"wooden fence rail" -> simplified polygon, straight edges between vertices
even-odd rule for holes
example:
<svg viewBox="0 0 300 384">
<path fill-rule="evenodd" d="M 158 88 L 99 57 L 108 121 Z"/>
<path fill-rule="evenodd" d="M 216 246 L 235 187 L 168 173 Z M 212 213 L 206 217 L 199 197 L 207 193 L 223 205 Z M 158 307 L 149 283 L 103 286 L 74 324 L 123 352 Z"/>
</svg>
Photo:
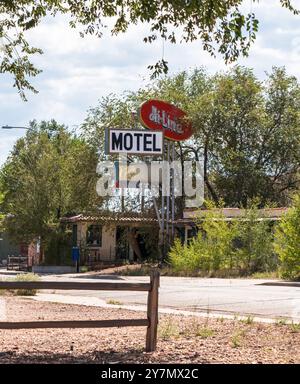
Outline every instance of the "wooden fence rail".
<svg viewBox="0 0 300 384">
<path fill-rule="evenodd" d="M 47 281 L 29 282 L 7 281 L 0 281 L 0 289 L 6 289 L 10 290 L 19 289 L 35 289 L 39 290 L 43 289 L 70 290 L 106 290 L 111 291 L 116 290 L 121 291 L 148 291 L 147 314 L 147 319 L 127 319 L 105 320 L 61 321 L 44 321 L 10 322 L 0 322 L 0 329 L 26 329 L 49 328 L 93 328 L 116 327 L 139 326 L 147 326 L 146 341 L 146 351 L 149 352 L 155 351 L 156 347 L 157 339 L 158 311 L 158 294 L 160 274 L 156 269 L 150 272 L 150 283 L 118 283 L 96 282 L 51 282 Z"/>
<path fill-rule="evenodd" d="M 39 290 L 43 289 L 52 290 L 100 290 L 112 291 L 114 290 L 129 291 L 150 291 L 151 287 L 151 283 L 118 283 L 96 282 L 66 282 L 44 281 L 30 282 L 32 281 L 21 282 L 23 281 L 0 281 L 0 289 L 35 289 Z"/>
</svg>

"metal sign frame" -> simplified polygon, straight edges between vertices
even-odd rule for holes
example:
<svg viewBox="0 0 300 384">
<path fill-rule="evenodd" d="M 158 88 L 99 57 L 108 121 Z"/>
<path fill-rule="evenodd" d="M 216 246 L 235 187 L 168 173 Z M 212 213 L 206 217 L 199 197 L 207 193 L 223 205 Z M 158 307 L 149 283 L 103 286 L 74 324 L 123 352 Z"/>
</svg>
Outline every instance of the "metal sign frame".
<svg viewBox="0 0 300 384">
<path fill-rule="evenodd" d="M 164 135 L 162 130 L 152 131 L 141 129 L 122 129 L 106 128 L 105 131 L 105 154 L 115 155 L 119 153 L 122 154 L 134 155 L 149 156 L 162 156 L 164 151 L 164 146 L 165 140 Z M 126 151 L 112 152 L 110 149 L 110 143 L 111 145 L 110 139 L 111 135 L 110 135 L 112 131 L 116 131 L 129 133 L 133 133 L 137 132 L 145 134 L 150 134 L 154 136 L 161 136 L 161 152 L 145 151 Z"/>
<path fill-rule="evenodd" d="M 161 251 L 161 257 L 159 261 L 162 262 L 165 258 L 168 251 L 175 237 L 175 174 L 174 169 L 170 167 L 170 193 L 165 197 L 161 192 L 161 208 L 160 212 L 155 196 L 152 196 L 153 203 L 159 224 L 159 247 Z M 155 152 L 146 152 L 142 151 L 136 152 L 110 152 L 110 132 L 112 129 L 105 129 L 105 150 L 106 154 L 115 155 L 118 153 L 126 153 L 130 155 L 151 156 L 161 156 L 163 161 L 165 160 L 171 163 L 176 160 L 176 155 L 175 146 L 176 142 L 180 142 L 188 139 L 193 134 L 192 127 L 189 127 L 191 135 L 183 139 L 175 139 L 170 137 L 166 137 L 164 129 L 152 129 L 146 125 L 141 116 L 141 107 L 137 113 L 133 112 L 132 113 L 135 129 L 114 129 L 115 131 L 139 132 L 156 134 L 157 133 L 162 134 L 162 139 L 161 143 L 162 149 L 161 153 Z M 147 128 L 147 130 L 141 129 L 137 129 L 138 123 L 138 119 L 141 124 Z M 160 102 L 172 106 L 171 104 L 157 100 L 148 100 L 154 102 Z M 173 106 L 176 110 L 185 112 L 174 106 Z M 142 107 L 147 101 L 140 106 Z"/>
</svg>

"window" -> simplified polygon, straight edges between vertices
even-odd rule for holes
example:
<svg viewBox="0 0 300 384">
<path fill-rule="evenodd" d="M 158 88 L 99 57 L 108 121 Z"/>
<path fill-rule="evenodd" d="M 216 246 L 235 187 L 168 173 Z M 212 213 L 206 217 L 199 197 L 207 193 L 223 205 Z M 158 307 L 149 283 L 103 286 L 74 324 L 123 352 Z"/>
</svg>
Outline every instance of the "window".
<svg viewBox="0 0 300 384">
<path fill-rule="evenodd" d="M 87 245 L 94 246 L 101 246 L 102 244 L 102 226 L 98 225 L 90 225 L 87 230 L 87 237 L 86 239 Z"/>
</svg>

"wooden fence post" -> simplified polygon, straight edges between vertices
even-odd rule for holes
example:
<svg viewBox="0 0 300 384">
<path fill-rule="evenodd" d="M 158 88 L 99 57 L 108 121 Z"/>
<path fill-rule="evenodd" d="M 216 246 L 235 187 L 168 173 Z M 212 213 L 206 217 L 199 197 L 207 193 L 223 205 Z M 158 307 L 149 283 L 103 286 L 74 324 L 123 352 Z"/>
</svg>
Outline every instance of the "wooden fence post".
<svg viewBox="0 0 300 384">
<path fill-rule="evenodd" d="M 160 272 L 156 269 L 151 271 L 150 276 L 150 282 L 151 288 L 148 293 L 147 314 L 148 319 L 149 323 L 147 330 L 146 339 L 146 352 L 151 352 L 156 350 L 157 338 L 158 313 L 158 293 L 160 278 Z"/>
<path fill-rule="evenodd" d="M 59 290 L 101 290 L 140 291 L 148 291 L 147 314 L 147 319 L 124 319 L 102 320 L 52 321 L 0 322 L 0 329 L 26 329 L 75 328 L 92 328 L 115 327 L 140 326 L 147 326 L 146 341 L 146 352 L 156 351 L 158 316 L 158 294 L 160 275 L 157 269 L 150 272 L 150 283 L 118 283 L 96 282 L 83 282 L 49 281 L 24 282 L 18 281 L 0 281 L 0 290 L 5 289 L 13 290 L 18 289 L 38 289 Z"/>
</svg>

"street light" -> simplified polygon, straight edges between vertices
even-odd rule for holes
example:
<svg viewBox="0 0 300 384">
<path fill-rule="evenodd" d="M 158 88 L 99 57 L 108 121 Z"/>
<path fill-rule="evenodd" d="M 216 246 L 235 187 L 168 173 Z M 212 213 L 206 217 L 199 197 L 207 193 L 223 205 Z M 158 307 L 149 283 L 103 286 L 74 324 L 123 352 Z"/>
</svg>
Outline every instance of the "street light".
<svg viewBox="0 0 300 384">
<path fill-rule="evenodd" d="M 1 127 L 3 128 L 1 129 L 21 129 L 32 130 L 32 128 L 28 127 L 12 126 L 6 125 Z"/>
</svg>

